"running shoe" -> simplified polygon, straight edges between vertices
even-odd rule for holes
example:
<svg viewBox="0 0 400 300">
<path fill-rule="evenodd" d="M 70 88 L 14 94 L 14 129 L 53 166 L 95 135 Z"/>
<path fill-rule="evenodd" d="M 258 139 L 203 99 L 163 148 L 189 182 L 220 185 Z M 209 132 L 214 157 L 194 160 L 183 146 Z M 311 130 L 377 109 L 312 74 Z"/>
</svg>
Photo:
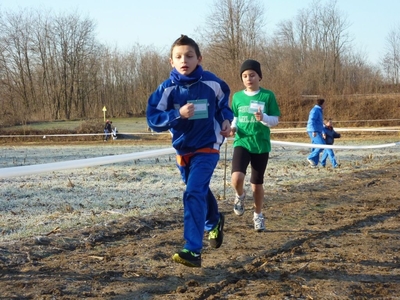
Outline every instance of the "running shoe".
<svg viewBox="0 0 400 300">
<path fill-rule="evenodd" d="M 234 205 L 234 212 L 236 215 L 241 216 L 243 215 L 245 210 L 244 205 L 244 201 L 246 196 L 246 192 L 244 191 L 243 195 L 241 196 L 236 195 Z"/>
<path fill-rule="evenodd" d="M 175 262 L 182 264 L 189 267 L 201 267 L 201 254 L 199 253 L 195 253 L 189 250 L 185 249 L 182 250 L 174 254 L 172 258 Z"/>
<path fill-rule="evenodd" d="M 219 248 L 221 245 L 223 241 L 223 234 L 224 220 L 224 216 L 221 212 L 219 221 L 217 225 L 214 229 L 209 232 L 209 236 L 210 246 L 214 248 Z"/>
<path fill-rule="evenodd" d="M 260 232 L 265 230 L 265 221 L 264 217 L 260 216 L 253 218 L 254 223 L 254 227 L 255 231 Z"/>
</svg>

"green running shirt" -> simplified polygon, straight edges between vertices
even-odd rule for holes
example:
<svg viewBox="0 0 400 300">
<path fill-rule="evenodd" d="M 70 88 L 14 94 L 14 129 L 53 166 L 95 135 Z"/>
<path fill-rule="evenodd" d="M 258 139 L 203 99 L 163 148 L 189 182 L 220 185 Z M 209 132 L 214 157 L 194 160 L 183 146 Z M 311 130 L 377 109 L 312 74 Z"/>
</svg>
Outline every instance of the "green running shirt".
<svg viewBox="0 0 400 300">
<path fill-rule="evenodd" d="M 232 100 L 232 108 L 234 115 L 237 119 L 237 129 L 233 146 L 236 147 L 240 146 L 246 148 L 251 153 L 259 154 L 266 153 L 271 151 L 270 132 L 270 128 L 262 123 L 256 120 L 254 113 L 250 113 L 249 109 L 251 102 L 261 102 L 265 103 L 263 113 L 265 113 L 269 116 L 280 116 L 280 111 L 274 93 L 271 91 L 260 87 L 260 91 L 255 95 L 249 96 L 245 94 L 244 90 L 234 93 Z"/>
</svg>

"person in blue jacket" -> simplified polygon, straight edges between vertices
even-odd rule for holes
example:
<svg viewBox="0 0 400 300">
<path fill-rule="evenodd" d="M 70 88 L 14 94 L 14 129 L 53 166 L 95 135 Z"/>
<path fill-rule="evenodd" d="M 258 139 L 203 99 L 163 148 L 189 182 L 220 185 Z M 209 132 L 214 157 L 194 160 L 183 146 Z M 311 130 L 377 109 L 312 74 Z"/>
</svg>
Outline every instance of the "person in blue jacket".
<svg viewBox="0 0 400 300">
<path fill-rule="evenodd" d="M 170 52 L 170 63 L 172 67 L 169 78 L 162 83 L 149 97 L 146 112 L 148 126 L 156 132 L 170 131 L 172 138 L 172 146 L 176 149 L 177 165 L 186 188 L 183 194 L 184 216 L 184 234 L 185 244 L 182 250 L 174 254 L 172 258 L 175 262 L 191 267 L 201 267 L 201 255 L 204 231 L 208 232 L 211 247 L 218 248 L 222 245 L 223 237 L 224 216 L 219 211 L 216 199 L 209 187 L 212 175 L 220 157 L 219 150 L 225 139 L 230 134 L 233 117 L 233 113 L 229 106 L 230 89 L 226 83 L 211 72 L 203 70 L 201 64 L 202 58 L 198 44 L 192 39 L 185 35 L 181 35 L 172 45 Z"/>
<path fill-rule="evenodd" d="M 325 119 L 324 121 L 324 125 L 325 141 L 327 145 L 332 145 L 334 144 L 334 140 L 335 138 L 339 138 L 341 137 L 340 133 L 337 133 L 333 128 L 333 123 L 331 119 Z M 328 156 L 332 164 L 333 168 L 335 168 L 339 167 L 339 164 L 337 163 L 333 149 L 331 149 L 325 148 L 322 154 L 321 161 L 322 168 L 323 167 L 325 167 Z"/>
<path fill-rule="evenodd" d="M 323 109 L 325 104 L 325 99 L 317 99 L 317 104 L 310 110 L 306 129 L 309 136 L 312 144 L 325 144 L 324 133 L 323 113 Z M 322 148 L 312 148 L 310 153 L 307 158 L 308 163 L 309 162 L 310 166 L 314 168 L 318 166 L 320 153 L 325 149 Z"/>
</svg>

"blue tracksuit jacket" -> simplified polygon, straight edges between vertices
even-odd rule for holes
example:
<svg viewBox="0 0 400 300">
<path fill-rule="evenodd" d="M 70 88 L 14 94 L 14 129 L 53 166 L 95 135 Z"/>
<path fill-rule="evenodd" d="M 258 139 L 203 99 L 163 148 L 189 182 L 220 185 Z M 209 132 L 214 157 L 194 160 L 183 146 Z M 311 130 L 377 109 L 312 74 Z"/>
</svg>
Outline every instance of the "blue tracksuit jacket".
<svg viewBox="0 0 400 300">
<path fill-rule="evenodd" d="M 318 105 L 315 105 L 311 110 L 309 114 L 309 116 L 307 124 L 307 132 L 315 132 L 322 133 L 324 128 L 323 117 L 323 112 L 322 108 Z"/>
<path fill-rule="evenodd" d="M 230 91 L 227 84 L 212 73 L 207 71 L 203 71 L 201 78 L 191 84 L 183 85 L 173 82 L 171 78 L 163 82 L 149 98 L 146 112 L 147 116 L 148 126 L 156 132 L 166 131 L 169 130 L 172 135 L 172 145 L 176 150 L 178 154 L 182 155 L 193 152 L 198 149 L 205 148 L 219 149 L 224 140 L 220 133 L 222 122 L 227 119 L 233 121 L 233 114 L 229 106 L 229 97 Z M 179 113 L 179 108 L 186 104 L 189 100 L 199 100 L 206 99 L 208 106 L 208 118 L 192 120 L 186 119 L 181 119 Z"/>
</svg>

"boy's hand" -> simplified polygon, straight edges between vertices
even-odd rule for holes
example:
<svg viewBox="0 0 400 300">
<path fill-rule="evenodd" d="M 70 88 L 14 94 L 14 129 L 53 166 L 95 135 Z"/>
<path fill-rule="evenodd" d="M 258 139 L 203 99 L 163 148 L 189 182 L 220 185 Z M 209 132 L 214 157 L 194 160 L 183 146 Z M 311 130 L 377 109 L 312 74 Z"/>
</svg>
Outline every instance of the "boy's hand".
<svg viewBox="0 0 400 300">
<path fill-rule="evenodd" d="M 194 104 L 192 103 L 187 103 L 179 109 L 179 113 L 182 119 L 187 119 L 193 116 L 194 114 Z"/>
<path fill-rule="evenodd" d="M 258 111 L 254 113 L 254 115 L 257 121 L 262 121 L 263 119 L 263 111 L 262 113 L 261 108 L 259 105 L 258 110 Z"/>
<path fill-rule="evenodd" d="M 231 133 L 231 128 L 229 120 L 225 120 L 222 124 L 222 125 L 221 129 L 220 134 L 225 137 L 229 137 Z"/>
<path fill-rule="evenodd" d="M 237 128 L 235 127 L 231 127 L 230 135 L 228 136 L 232 137 L 236 134 Z"/>
</svg>

